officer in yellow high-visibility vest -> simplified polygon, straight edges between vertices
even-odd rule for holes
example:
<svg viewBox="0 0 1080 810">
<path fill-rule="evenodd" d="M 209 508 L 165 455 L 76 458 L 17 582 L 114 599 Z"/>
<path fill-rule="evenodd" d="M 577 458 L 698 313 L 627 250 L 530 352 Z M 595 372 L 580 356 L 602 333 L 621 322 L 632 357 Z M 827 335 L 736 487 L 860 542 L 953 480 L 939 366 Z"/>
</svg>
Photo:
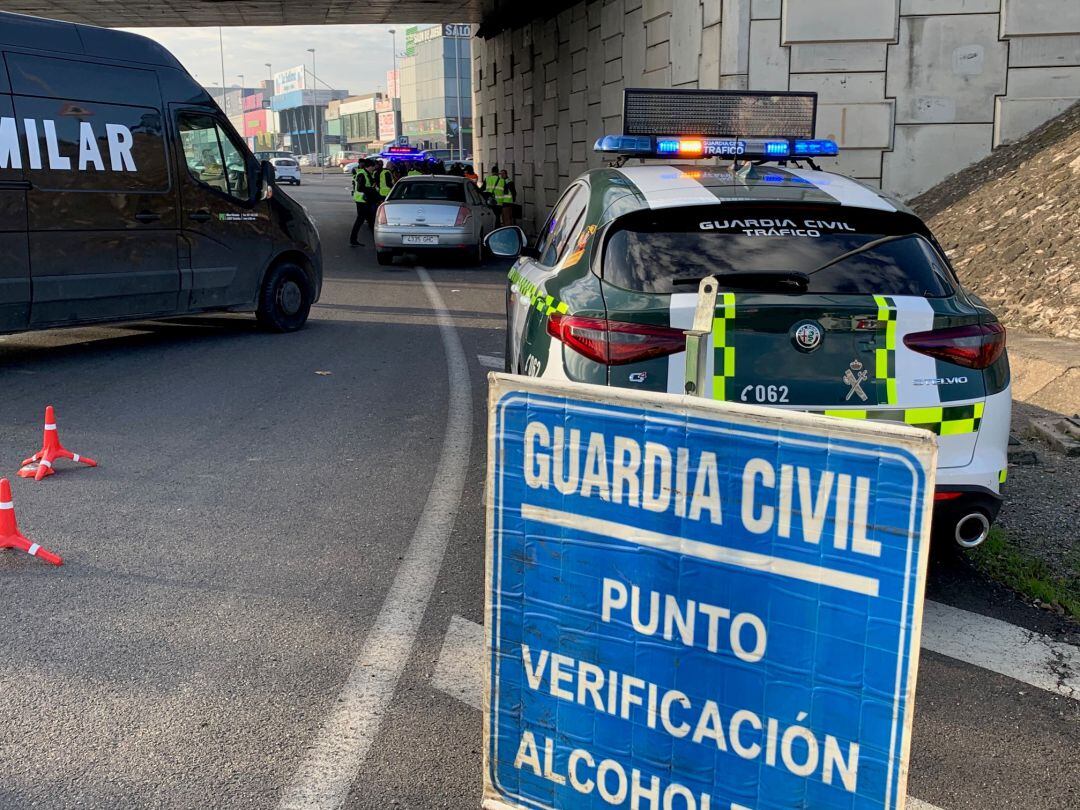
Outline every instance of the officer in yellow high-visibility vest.
<svg viewBox="0 0 1080 810">
<path fill-rule="evenodd" d="M 492 166 L 490 172 L 485 178 L 483 190 L 494 197 L 496 208 L 496 213 L 504 224 L 507 224 L 507 216 L 511 217 L 510 221 L 512 224 L 512 210 L 507 203 L 512 203 L 513 199 L 508 190 L 509 181 L 504 172 L 501 173 L 497 164 Z"/>
<path fill-rule="evenodd" d="M 376 177 L 378 193 L 380 200 L 385 200 L 389 195 L 394 185 L 395 181 L 394 175 L 388 166 L 384 165 L 376 171 Z"/>
<path fill-rule="evenodd" d="M 367 169 L 369 163 L 368 159 L 361 159 L 354 170 L 352 181 L 352 195 L 356 208 L 356 215 L 350 235 L 350 245 L 355 246 L 363 245 L 357 239 L 360 229 L 365 221 L 369 220 L 372 227 L 374 223 L 373 211 L 368 198 L 373 197 L 375 192 L 372 181 Z"/>
<path fill-rule="evenodd" d="M 516 199 L 516 189 L 514 184 L 510 179 L 506 170 L 502 169 L 499 173 L 500 180 L 502 181 L 502 190 L 501 194 L 496 194 L 496 200 L 500 203 L 501 209 L 501 221 L 503 225 L 513 225 Z"/>
</svg>

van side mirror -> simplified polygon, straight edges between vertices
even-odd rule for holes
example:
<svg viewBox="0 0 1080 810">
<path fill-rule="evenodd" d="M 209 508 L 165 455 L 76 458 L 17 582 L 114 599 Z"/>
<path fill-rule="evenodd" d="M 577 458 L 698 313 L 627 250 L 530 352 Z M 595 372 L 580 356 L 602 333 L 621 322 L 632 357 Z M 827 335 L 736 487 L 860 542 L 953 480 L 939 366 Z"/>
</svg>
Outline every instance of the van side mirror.
<svg viewBox="0 0 1080 810">
<path fill-rule="evenodd" d="M 260 162 L 259 183 L 260 199 L 269 199 L 272 195 L 272 188 L 276 179 L 276 171 L 274 165 L 268 160 L 264 160 Z"/>
<path fill-rule="evenodd" d="M 495 229 L 485 236 L 484 244 L 493 255 L 501 257 L 514 258 L 524 255 L 530 256 L 536 252 L 527 247 L 527 238 L 523 230 L 517 226 L 506 226 Z"/>
</svg>

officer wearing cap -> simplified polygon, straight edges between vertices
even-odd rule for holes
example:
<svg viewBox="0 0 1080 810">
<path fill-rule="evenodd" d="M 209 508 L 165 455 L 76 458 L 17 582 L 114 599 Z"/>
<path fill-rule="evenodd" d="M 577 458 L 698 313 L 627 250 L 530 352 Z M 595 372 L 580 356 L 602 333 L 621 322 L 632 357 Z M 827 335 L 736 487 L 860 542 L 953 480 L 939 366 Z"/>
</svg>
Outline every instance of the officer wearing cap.
<svg viewBox="0 0 1080 810">
<path fill-rule="evenodd" d="M 374 206 L 370 203 L 374 202 L 376 191 L 368 170 L 371 161 L 365 158 L 359 161 L 353 173 L 352 186 L 352 195 L 356 208 L 356 215 L 350 235 L 350 245 L 355 246 L 363 245 L 357 239 L 360 229 L 366 220 L 370 227 L 374 227 Z"/>
</svg>

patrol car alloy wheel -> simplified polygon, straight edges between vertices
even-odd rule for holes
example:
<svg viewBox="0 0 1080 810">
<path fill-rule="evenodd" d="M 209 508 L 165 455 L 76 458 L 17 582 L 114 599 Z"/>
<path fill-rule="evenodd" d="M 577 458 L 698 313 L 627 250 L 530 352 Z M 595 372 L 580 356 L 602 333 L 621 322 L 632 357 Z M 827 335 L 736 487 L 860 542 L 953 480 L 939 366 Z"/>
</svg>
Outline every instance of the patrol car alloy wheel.
<svg viewBox="0 0 1080 810">
<path fill-rule="evenodd" d="M 256 316 L 261 326 L 272 331 L 285 332 L 294 331 L 302 328 L 308 317 L 313 298 L 310 279 L 301 267 L 289 261 L 276 266 L 269 271 L 261 288 Z"/>
</svg>

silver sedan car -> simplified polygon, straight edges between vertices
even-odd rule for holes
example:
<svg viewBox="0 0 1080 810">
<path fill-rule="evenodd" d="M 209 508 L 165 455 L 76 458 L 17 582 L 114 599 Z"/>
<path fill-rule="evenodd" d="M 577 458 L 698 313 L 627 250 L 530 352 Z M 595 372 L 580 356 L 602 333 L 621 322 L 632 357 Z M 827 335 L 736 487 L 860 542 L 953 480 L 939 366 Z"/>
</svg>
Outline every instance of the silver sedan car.
<svg viewBox="0 0 1080 810">
<path fill-rule="evenodd" d="M 415 175 L 401 178 L 378 209 L 374 231 L 377 259 L 380 265 L 390 264 L 395 255 L 431 251 L 449 251 L 474 264 L 482 261 L 484 236 L 496 227 L 495 213 L 474 184 L 465 178 L 446 175 Z"/>
</svg>

